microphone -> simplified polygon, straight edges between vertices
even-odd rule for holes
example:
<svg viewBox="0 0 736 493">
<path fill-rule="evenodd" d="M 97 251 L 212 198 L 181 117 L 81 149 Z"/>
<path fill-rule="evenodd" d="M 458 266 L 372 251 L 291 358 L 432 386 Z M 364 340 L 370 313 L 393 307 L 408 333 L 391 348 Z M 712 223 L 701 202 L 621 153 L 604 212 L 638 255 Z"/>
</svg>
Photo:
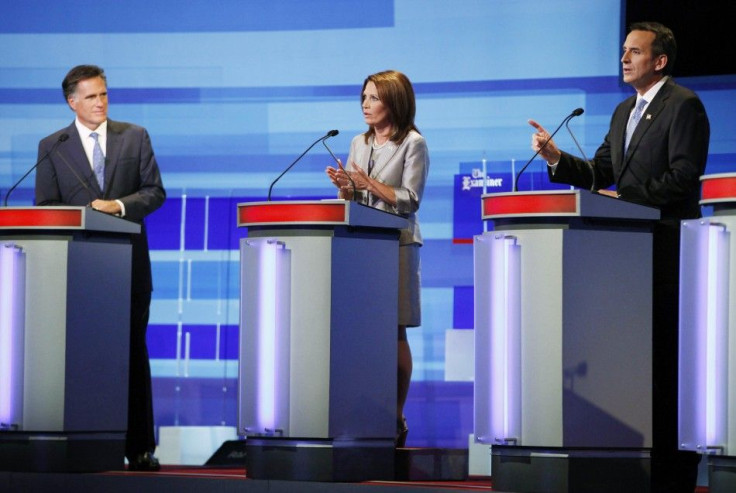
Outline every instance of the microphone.
<svg viewBox="0 0 736 493">
<path fill-rule="evenodd" d="M 331 130 L 315 141 L 300 155 L 271 183 L 269 188 L 267 200 L 271 202 L 271 195 L 273 187 L 279 180 L 282 176 L 286 174 L 300 159 L 320 141 L 324 142 L 328 138 L 335 136 L 339 134 L 339 130 Z"/>
<path fill-rule="evenodd" d="M 590 189 L 591 192 L 595 192 L 596 186 L 596 180 L 595 173 L 592 161 L 588 160 L 586 155 L 569 126 L 570 118 L 565 125 L 569 133 L 581 154 L 587 165 L 591 173 L 592 183 Z M 582 115 L 582 108 L 580 113 Z"/>
<path fill-rule="evenodd" d="M 9 189 L 5 196 L 4 201 L 4 206 L 7 207 L 9 196 L 20 183 L 43 161 L 63 142 L 67 141 L 70 136 L 66 133 L 62 133 L 58 138 L 51 148 Z"/>
<path fill-rule="evenodd" d="M 338 159 L 327 145 L 326 139 L 322 141 L 324 146 L 332 157 L 340 169 L 342 169 L 347 177 L 351 184 L 353 193 L 352 198 L 354 200 L 356 196 L 356 188 L 354 180 L 352 178 L 342 165 Z M 335 135 L 337 135 L 337 131 L 334 131 Z"/>
<path fill-rule="evenodd" d="M 513 190 L 514 192 L 518 191 L 518 182 L 521 175 L 538 154 L 543 150 L 556 134 L 564 124 L 574 117 L 580 116 L 584 112 L 583 108 L 577 108 L 565 118 L 540 148 L 522 168 L 516 176 L 514 183 Z"/>
</svg>

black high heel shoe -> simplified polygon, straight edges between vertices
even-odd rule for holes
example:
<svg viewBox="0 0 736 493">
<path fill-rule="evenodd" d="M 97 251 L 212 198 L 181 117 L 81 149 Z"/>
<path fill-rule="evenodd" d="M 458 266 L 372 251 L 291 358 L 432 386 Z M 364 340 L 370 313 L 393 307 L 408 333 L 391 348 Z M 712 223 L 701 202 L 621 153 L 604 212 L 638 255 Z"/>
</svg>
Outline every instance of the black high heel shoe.
<svg viewBox="0 0 736 493">
<path fill-rule="evenodd" d="M 406 419 L 403 415 L 400 419 L 397 419 L 397 426 L 396 437 L 395 442 L 396 448 L 404 448 L 409 430 Z"/>
</svg>

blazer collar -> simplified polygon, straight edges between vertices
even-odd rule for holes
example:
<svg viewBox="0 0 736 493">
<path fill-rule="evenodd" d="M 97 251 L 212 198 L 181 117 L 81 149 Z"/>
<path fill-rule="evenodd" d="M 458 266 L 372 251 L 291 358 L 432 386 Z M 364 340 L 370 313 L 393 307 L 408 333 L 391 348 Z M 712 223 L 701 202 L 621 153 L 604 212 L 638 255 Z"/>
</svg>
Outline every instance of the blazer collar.
<svg viewBox="0 0 736 493">
<path fill-rule="evenodd" d="M 119 156 L 124 143 L 124 139 L 120 125 L 118 123 L 108 119 L 107 140 L 107 153 L 105 163 L 105 192 L 103 198 L 107 198 L 111 183 L 113 181 L 119 160 Z"/>
<path fill-rule="evenodd" d="M 69 143 L 72 150 L 69 154 L 70 160 L 70 164 L 78 174 L 85 182 L 91 188 L 102 198 L 107 198 L 109 189 L 115 174 L 119 157 L 124 140 L 119 123 L 107 119 L 107 144 L 105 164 L 105 179 L 104 188 L 105 192 L 103 193 L 91 172 L 90 164 L 84 152 L 79 132 L 74 122 L 66 129 L 70 137 Z"/>
<path fill-rule="evenodd" d="M 91 191 L 99 197 L 103 196 L 102 195 L 93 173 L 88 159 L 84 151 L 80 135 L 74 121 L 66 128 L 66 133 L 70 136 L 66 145 L 61 147 L 58 152 L 63 153 L 62 160 L 79 181 L 88 188 L 88 193 Z"/>
<path fill-rule="evenodd" d="M 384 148 L 381 149 L 379 159 L 376 160 L 370 176 L 374 178 L 378 177 L 382 169 L 385 168 L 389 161 L 392 159 L 399 147 L 393 141 L 389 141 Z M 373 141 L 373 137 L 371 137 L 366 148 L 365 155 L 365 165 L 364 169 L 367 171 L 371 157 L 375 158 L 375 151 L 373 152 L 373 156 L 371 156 Z"/>
</svg>

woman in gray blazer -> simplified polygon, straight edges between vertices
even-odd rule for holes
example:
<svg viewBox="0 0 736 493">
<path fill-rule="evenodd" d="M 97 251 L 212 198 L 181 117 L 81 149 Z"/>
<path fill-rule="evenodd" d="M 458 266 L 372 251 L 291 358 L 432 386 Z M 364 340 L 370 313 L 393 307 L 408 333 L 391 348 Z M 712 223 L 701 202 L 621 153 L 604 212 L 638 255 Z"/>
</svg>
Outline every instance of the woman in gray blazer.
<svg viewBox="0 0 736 493">
<path fill-rule="evenodd" d="M 367 205 L 408 218 L 409 227 L 401 231 L 399 253 L 398 380 L 397 411 L 397 447 L 404 447 L 408 430 L 403 411 L 409 388 L 412 369 L 412 357 L 406 334 L 406 328 L 421 325 L 419 248 L 423 243 L 416 214 L 422 198 L 429 166 L 428 152 L 425 140 L 414 124 L 416 108 L 413 88 L 408 78 L 401 72 L 390 70 L 368 76 L 364 81 L 361 97 L 364 120 L 369 127 L 366 132 L 353 138 L 346 168 L 340 162 L 338 168 L 328 167 L 325 173 L 339 190 L 339 197 L 360 202 Z"/>
</svg>

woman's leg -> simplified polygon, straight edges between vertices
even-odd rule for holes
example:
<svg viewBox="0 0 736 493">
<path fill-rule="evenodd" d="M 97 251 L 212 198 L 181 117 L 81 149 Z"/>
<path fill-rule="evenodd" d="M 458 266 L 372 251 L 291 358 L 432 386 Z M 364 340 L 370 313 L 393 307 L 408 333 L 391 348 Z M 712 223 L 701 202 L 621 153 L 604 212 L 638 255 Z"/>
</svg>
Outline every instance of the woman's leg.
<svg viewBox="0 0 736 493">
<path fill-rule="evenodd" d="M 403 411 L 407 398 L 410 385 L 411 376 L 413 367 L 411 350 L 407 339 L 405 326 L 399 326 L 398 349 L 398 371 L 397 394 L 397 446 L 402 447 L 404 446 L 408 429 L 404 418 Z"/>
</svg>

